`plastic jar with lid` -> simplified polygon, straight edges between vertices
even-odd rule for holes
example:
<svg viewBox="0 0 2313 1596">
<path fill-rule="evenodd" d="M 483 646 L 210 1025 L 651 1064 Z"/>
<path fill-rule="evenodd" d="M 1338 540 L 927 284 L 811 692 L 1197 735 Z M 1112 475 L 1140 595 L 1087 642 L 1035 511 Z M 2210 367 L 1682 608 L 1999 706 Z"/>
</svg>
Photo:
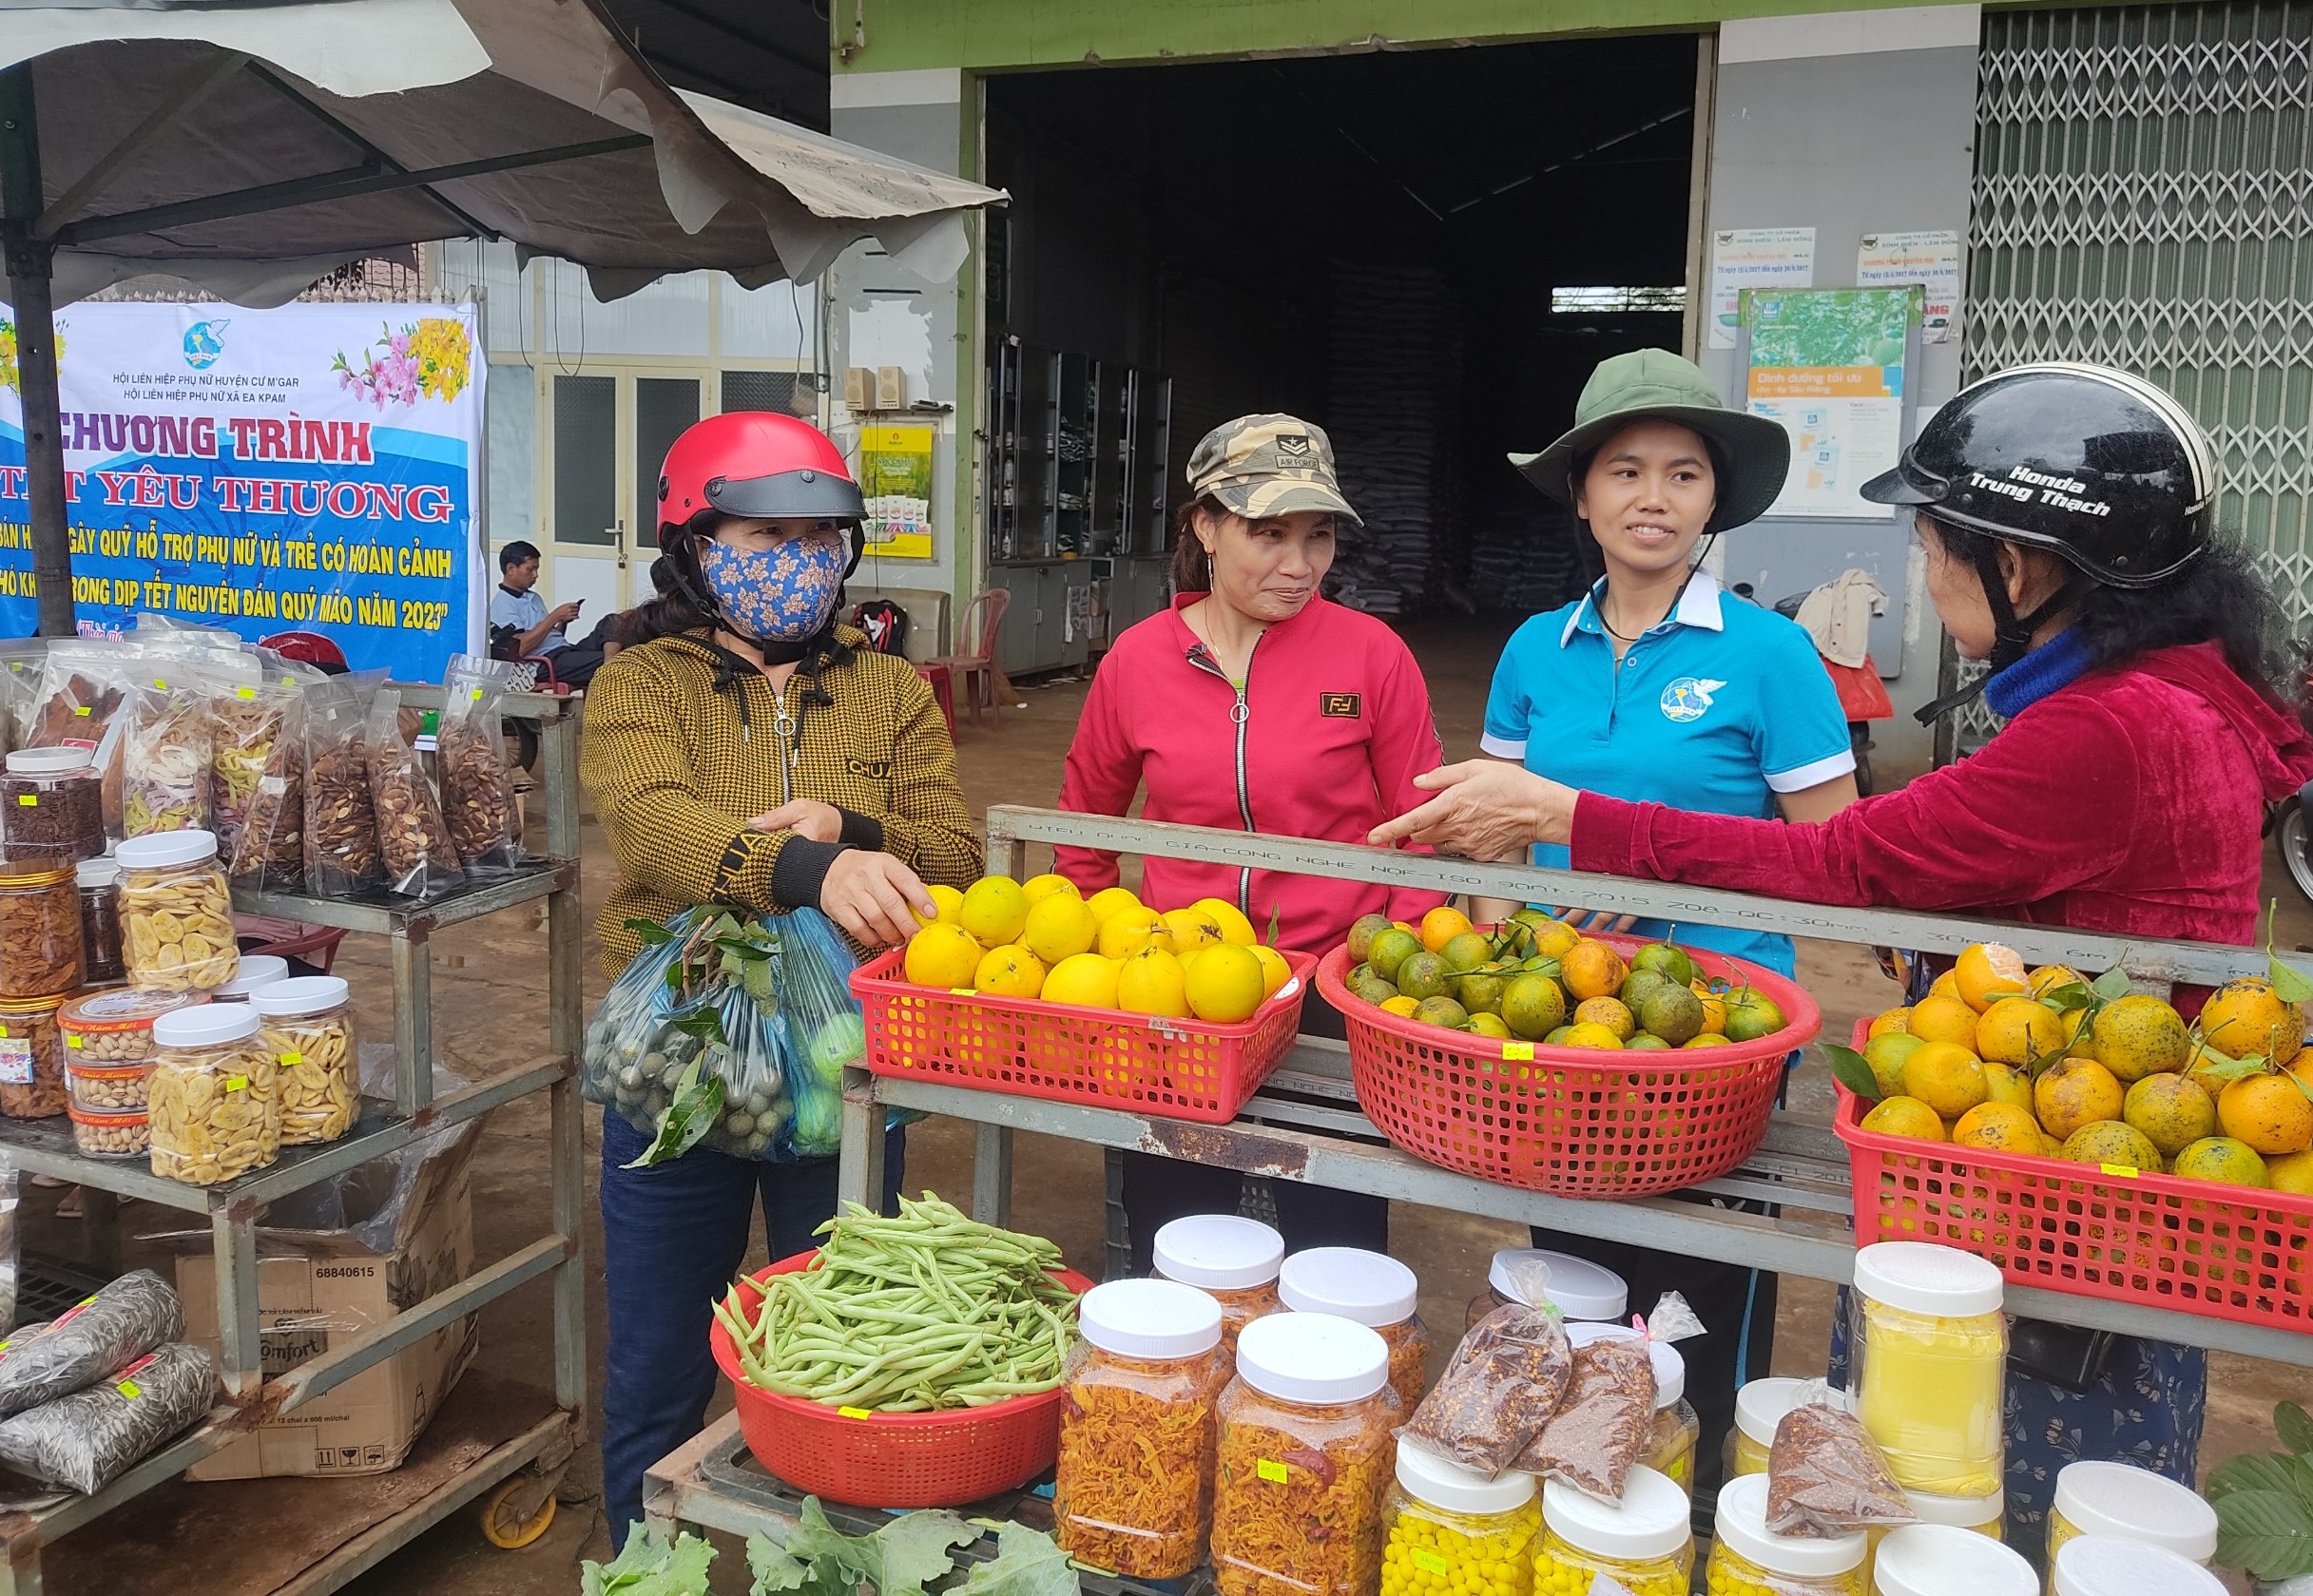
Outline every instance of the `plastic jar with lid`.
<svg viewBox="0 0 2313 1596">
<path fill-rule="evenodd" d="M 144 990 L 207 992 L 234 979 L 240 968 L 228 882 L 218 861 L 216 836 L 207 831 L 191 830 L 145 836 L 123 841 L 114 854 L 122 873 L 120 891 L 127 979 L 130 985 Z"/>
<path fill-rule="evenodd" d="M 1540 1262 L 1549 1270 L 1548 1301 L 1569 1322 L 1624 1322 L 1629 1311 L 1628 1284 L 1614 1271 L 1573 1255 L 1545 1249 L 1521 1248 L 1497 1250 L 1489 1268 L 1489 1290 L 1473 1298 L 1468 1307 L 1466 1329 L 1493 1311 L 1516 1299 L 1510 1271 L 1518 1261 Z"/>
<path fill-rule="evenodd" d="M 1542 1524 L 1537 1480 L 1529 1473 L 1509 1470 L 1492 1478 L 1434 1455 L 1412 1442 L 1397 1442 L 1381 1574 L 1380 1596 L 1530 1596 L 1534 1579 L 1533 1550 Z"/>
<path fill-rule="evenodd" d="M 1592 1591 L 1620 1588 L 1634 1596 L 1687 1596 L 1694 1556 L 1688 1493 L 1658 1471 L 1640 1465 L 1630 1470 L 1620 1504 L 1608 1503 L 1556 1480 L 1544 1484 L 1545 1536 L 1536 1563 L 1535 1596 L 1591 1596 Z"/>
<path fill-rule="evenodd" d="M 267 954 L 244 954 L 240 957 L 238 973 L 207 993 L 211 1001 L 248 1003 L 256 991 L 291 978 L 288 960 L 279 955 Z"/>
<path fill-rule="evenodd" d="M 87 1156 L 112 1158 L 147 1157 L 150 1144 L 149 1121 L 146 1112 L 105 1113 L 73 1106 L 68 1110 L 77 1150 Z"/>
<path fill-rule="evenodd" d="M 102 787 L 89 749 L 65 746 L 17 750 L 6 756 L 5 774 L 0 774 L 0 856 L 11 863 L 64 868 L 105 854 L 107 840 L 103 818 Z"/>
<path fill-rule="evenodd" d="M 82 994 L 67 1001 L 57 1014 L 67 1067 L 108 1067 L 149 1063 L 154 1051 L 152 1026 L 160 1015 L 201 1004 L 202 995 L 194 992 L 148 992 L 119 989 Z"/>
<path fill-rule="evenodd" d="M 1377 1332 L 1332 1315 L 1278 1313 L 1256 1320 L 1239 1336 L 1235 1378 L 1222 1395 L 1211 1560 L 1220 1596 L 1378 1596 L 1384 1502 L 1395 1452 L 1393 1433 L 1404 1412 L 1387 1382 L 1388 1349 Z"/>
<path fill-rule="evenodd" d="M 1768 1480 L 1762 1473 L 1726 1481 L 1718 1493 L 1712 1548 L 1706 1573 L 1706 1596 L 1866 1596 L 1864 1564 L 1867 1552 L 1866 1536 L 1860 1531 L 1838 1537 L 1817 1538 L 1773 1534 L 1764 1528 Z"/>
<path fill-rule="evenodd" d="M 1161 1580 L 1182 1578 L 1203 1564 L 1210 1527 L 1221 1394 L 1230 1376 L 1222 1352 L 1220 1305 L 1201 1290 L 1166 1280 L 1129 1279 L 1097 1285 L 1078 1300 L 1078 1340 L 1065 1370 L 1055 1497 L 1055 1536 L 1062 1548 L 1077 1561 L 1133 1579 Z"/>
<path fill-rule="evenodd" d="M 248 1002 L 261 1020 L 260 1044 L 277 1067 L 276 1085 L 280 1106 L 280 1143 L 287 1146 L 333 1142 L 345 1134 L 359 1114 L 358 1045 L 349 1007 L 349 985 L 343 978 L 324 975 L 278 980 L 258 990 Z"/>
<path fill-rule="evenodd" d="M 1647 1341 L 1655 1385 L 1654 1427 L 1642 1464 L 1667 1477 L 1691 1498 L 1700 1429 L 1700 1416 L 1685 1396 L 1686 1368 L 1683 1355 L 1669 1342 Z M 1568 1325 L 1569 1343 L 1577 1347 L 1598 1339 L 1643 1340 L 1635 1328 L 1586 1322 Z"/>
<path fill-rule="evenodd" d="M 2079 1535 L 2069 1540 L 2052 1559 L 2050 1588 L 2056 1596 L 2224 1596 L 2227 1586 L 2217 1575 L 2180 1553 L 2142 1541 L 2104 1535 Z"/>
<path fill-rule="evenodd" d="M 1943 1497 L 1913 1491 L 1904 1493 L 1912 1510 L 1921 1524 L 1970 1532 L 1988 1539 L 2004 1542 L 2005 1519 L 2005 1494 L 1997 1491 L 1975 1498 Z M 1865 1530 L 1870 1550 L 1867 1567 L 1875 1568 L 1880 1548 L 1898 1527 L 1876 1527 Z"/>
<path fill-rule="evenodd" d="M 1782 1419 L 1795 1404 L 1806 1381 L 1784 1377 L 1767 1377 L 1747 1381 L 1737 1392 L 1735 1409 L 1736 1425 L 1730 1435 L 1726 1478 L 1767 1472 L 1775 1432 Z"/>
<path fill-rule="evenodd" d="M 1276 1282 L 1285 1254 L 1282 1237 L 1272 1226 L 1236 1216 L 1204 1215 L 1178 1218 L 1160 1228 L 1153 1239 L 1152 1257 L 1155 1276 L 1208 1292 L 1223 1308 L 1223 1349 L 1233 1356 L 1238 1336 L 1254 1320 L 1281 1310 Z"/>
<path fill-rule="evenodd" d="M 70 993 L 84 983 L 83 937 L 74 868 L 28 870 L 17 866 L 11 874 L 0 874 L 0 1000 L 40 998 Z"/>
<path fill-rule="evenodd" d="M 21 1000 L 0 1000 L 0 1114 L 20 1119 L 46 1118 L 65 1113 L 70 1107 L 63 1048 L 56 1016 L 65 1000 L 61 995 Z"/>
<path fill-rule="evenodd" d="M 115 860 L 100 857 L 81 861 L 75 868 L 75 882 L 81 920 L 86 982 L 95 985 L 120 982 L 125 977 L 119 903 L 119 868 Z"/>
<path fill-rule="evenodd" d="M 260 1016 L 247 1006 L 204 1004 L 162 1014 L 154 1023 L 155 1057 L 148 1102 L 153 1173 L 202 1186 L 228 1181 L 275 1162 L 279 1139 L 279 1108 L 273 1061 L 259 1044 Z"/>
<path fill-rule="evenodd" d="M 1419 1283 L 1411 1268 L 1385 1255 L 1353 1247 L 1310 1248 L 1286 1258 L 1279 1274 L 1278 1290 L 1282 1306 L 1289 1311 L 1333 1314 L 1377 1330 L 1390 1349 L 1389 1382 L 1409 1413 L 1425 1393 L 1429 1333 L 1416 1311 Z"/>
<path fill-rule="evenodd" d="M 2069 1464 L 2059 1471 L 2048 1524 L 2047 1554 L 2052 1566 L 2065 1543 L 2080 1536 L 2111 1537 L 2161 1547 L 2205 1567 L 2216 1551 L 2219 1526 L 2215 1509 L 2189 1488 L 2145 1470 L 2120 1462 L 2088 1461 Z"/>
<path fill-rule="evenodd" d="M 2021 1555 L 1995 1540 L 1960 1527 L 1922 1524 L 1891 1529 L 1879 1547 L 1873 1565 L 1873 1592 L 1878 1596 L 2034 1596 L 2039 1586 L 2034 1568 Z"/>
<path fill-rule="evenodd" d="M 1870 1244 L 1857 1253 L 1850 1310 L 1851 1381 L 1858 1416 L 1904 1489 L 1946 1496 L 1978 1497 L 2000 1489 L 2003 1482 L 2003 1397 L 2007 1335 L 2001 1276 L 1995 1264 L 1954 1249 L 1928 1243 L 1898 1241 Z"/>
</svg>

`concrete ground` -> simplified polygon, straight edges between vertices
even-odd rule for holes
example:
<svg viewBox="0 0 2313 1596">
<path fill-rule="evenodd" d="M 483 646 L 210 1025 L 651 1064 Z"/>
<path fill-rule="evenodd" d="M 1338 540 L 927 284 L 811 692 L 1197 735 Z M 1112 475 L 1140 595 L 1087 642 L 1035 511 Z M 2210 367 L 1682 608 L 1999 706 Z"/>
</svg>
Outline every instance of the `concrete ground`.
<svg viewBox="0 0 2313 1596">
<path fill-rule="evenodd" d="M 478 1075 L 544 1050 L 541 926 L 511 916 L 444 934 L 434 945 L 437 1033 L 450 1067 Z M 585 1490 L 590 1499 L 567 1504 L 547 1537 L 520 1553 L 496 1550 L 483 1541 L 471 1515 L 456 1515 L 349 1588 L 363 1596 L 569 1596 L 581 1556 L 607 1557 L 609 1537 L 592 1495 L 597 1470 L 590 1443 L 575 1463 L 566 1495 Z M 1000 708 L 993 722 L 959 727 L 959 751 L 966 797 L 974 814 L 996 802 L 1050 803 L 1086 691 L 1080 682 L 1022 689 L 1023 708 Z M 491 1125 L 473 1177 L 478 1255 L 485 1262 L 524 1245 L 547 1225 L 543 1103 L 502 1109 Z M 1102 1159 L 1095 1148 L 1023 1135 L 1017 1152 L 1015 1224 L 1058 1240 L 1072 1265 L 1099 1276 L 1102 1259 Z M 1421 1263 L 1424 1315 L 1434 1327 L 1455 1325 L 1494 1247 L 1520 1242 L 1524 1227 L 1402 1205 L 1393 1215 L 1394 1250 Z M 1508 627 L 1478 622 L 1420 626 L 1410 637 L 1428 675 L 1449 760 L 1475 754 L 1488 680 Z M 2303 1372 L 2223 1356 L 2214 1363 L 2205 1465 L 2268 1444 L 2273 1402 L 2307 1394 Z M 1799 976 L 1823 1008 L 1825 1035 L 1844 1035 L 1854 1018 L 1892 1003 L 1895 990 L 1863 951 L 1835 944 L 1801 944 Z M 533 1286 L 484 1315 L 479 1368 L 488 1374 L 539 1384 L 550 1366 L 550 1321 L 545 1289 Z M 1827 1344 L 1830 1288 L 1794 1279 L 1783 1289 L 1775 1364 L 1779 1374 L 1821 1373 Z M 970 1188 L 971 1127 L 933 1121 L 910 1131 L 908 1184 L 962 1198 Z M 364 996 L 377 1035 L 386 1034 L 389 978 L 381 949 L 349 945 L 338 965 Z M 2273 867 L 2267 889 L 2282 901 L 2281 945 L 2313 942 L 2313 913 Z M 613 868 L 591 819 L 587 830 L 586 882 L 590 910 L 609 886 Z M 1828 1105 L 1827 1072 L 1812 1060 L 1801 1068 L 1797 1095 L 1802 1106 Z M 599 1401 L 605 1323 L 599 1286 L 590 1297 L 589 1350 Z M 743 1569 L 727 1554 L 717 1588 L 744 1589 Z M 588 957 L 588 1010 L 605 987 Z M 599 1248 L 599 1228 L 589 1221 L 588 1249 Z"/>
</svg>

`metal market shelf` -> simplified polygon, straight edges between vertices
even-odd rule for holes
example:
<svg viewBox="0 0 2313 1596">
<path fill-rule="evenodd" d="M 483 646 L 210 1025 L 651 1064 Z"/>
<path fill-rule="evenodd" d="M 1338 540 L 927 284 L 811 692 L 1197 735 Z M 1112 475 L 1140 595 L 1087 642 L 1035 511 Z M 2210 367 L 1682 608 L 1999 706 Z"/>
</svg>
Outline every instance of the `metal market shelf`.
<svg viewBox="0 0 2313 1596">
<path fill-rule="evenodd" d="M 102 1275 L 118 1270 L 117 1197 L 208 1215 L 214 1231 L 224 1404 L 103 1490 L 0 1517 L 0 1596 L 39 1596 L 41 1548 L 179 1473 L 266 1421 L 322 1394 L 397 1352 L 542 1276 L 553 1277 L 555 1414 L 498 1446 L 427 1497 L 426 1509 L 356 1537 L 294 1583 L 299 1592 L 333 1591 L 443 1518 L 525 1468 L 539 1475 L 538 1500 L 558 1481 L 581 1431 L 585 1397 L 582 1108 L 574 1062 L 583 1031 L 576 702 L 558 695 L 524 694 L 507 700 L 506 713 L 540 723 L 548 857 L 511 876 L 482 880 L 429 902 L 236 894 L 239 911 L 387 936 L 394 973 L 396 1055 L 395 1101 L 364 1099 L 361 1117 L 343 1139 L 322 1146 L 285 1148 L 273 1165 L 210 1188 L 157 1178 L 145 1161 L 84 1157 L 64 1120 L 0 1121 L 0 1149 L 24 1169 L 83 1186 L 88 1257 Z M 262 1377 L 257 1297 L 257 1229 L 267 1203 L 538 1091 L 549 1095 L 550 1232 L 384 1322 L 269 1381 Z M 543 899 L 547 907 L 549 1056 L 434 1101 L 430 937 L 435 930 Z M 411 686 L 402 695 L 412 707 L 440 707 L 441 689 Z"/>
</svg>

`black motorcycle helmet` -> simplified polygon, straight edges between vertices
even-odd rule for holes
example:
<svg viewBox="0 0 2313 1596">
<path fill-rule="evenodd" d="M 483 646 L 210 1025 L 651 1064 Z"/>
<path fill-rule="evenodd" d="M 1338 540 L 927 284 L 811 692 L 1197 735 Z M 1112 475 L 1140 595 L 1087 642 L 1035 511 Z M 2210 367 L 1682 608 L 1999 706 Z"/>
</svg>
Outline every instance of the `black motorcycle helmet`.
<svg viewBox="0 0 2313 1596">
<path fill-rule="evenodd" d="M 2189 413 L 2168 393 L 2130 374 L 2089 363 L 2052 362 L 2012 368 L 1969 386 L 1937 412 L 1893 471 L 1868 481 L 1860 491 L 1868 501 L 1921 509 L 1935 519 L 1999 540 L 2052 550 L 2075 568 L 2073 578 L 2029 616 L 2014 615 L 1992 544 L 1975 543 L 1976 565 L 1998 630 L 1990 666 L 1995 672 L 2024 656 L 2036 626 L 2073 603 L 2090 584 L 2147 589 L 2175 577 L 2207 548 L 2217 482 L 2213 448 Z M 1931 705 L 1919 717 L 1925 721 L 1967 701 L 1967 693 Z"/>
</svg>

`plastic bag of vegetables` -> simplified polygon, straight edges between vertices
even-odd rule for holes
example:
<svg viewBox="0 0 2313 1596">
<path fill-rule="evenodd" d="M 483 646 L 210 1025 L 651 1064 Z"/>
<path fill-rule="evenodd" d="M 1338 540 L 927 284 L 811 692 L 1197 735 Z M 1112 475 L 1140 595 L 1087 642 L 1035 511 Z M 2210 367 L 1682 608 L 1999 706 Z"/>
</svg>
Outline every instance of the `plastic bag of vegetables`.
<svg viewBox="0 0 2313 1596">
<path fill-rule="evenodd" d="M 717 905 L 687 910 L 665 924 L 631 922 L 645 946 L 607 994 L 586 1036 L 582 1081 L 583 1093 L 654 1139 L 637 1163 L 662 1163 L 702 1144 L 742 1158 L 786 1163 L 798 1156 L 792 1134 L 797 1114 L 772 966 L 780 921 L 756 920 Z"/>
<path fill-rule="evenodd" d="M 847 982 L 858 962 L 847 940 L 820 912 L 802 908 L 777 919 L 771 972 L 788 1051 L 788 1086 L 794 1104 L 793 1149 L 798 1157 L 828 1156 L 838 1151 L 840 1132 L 842 1070 L 864 1058 L 866 1042 L 861 1008 L 851 994 Z"/>
</svg>

